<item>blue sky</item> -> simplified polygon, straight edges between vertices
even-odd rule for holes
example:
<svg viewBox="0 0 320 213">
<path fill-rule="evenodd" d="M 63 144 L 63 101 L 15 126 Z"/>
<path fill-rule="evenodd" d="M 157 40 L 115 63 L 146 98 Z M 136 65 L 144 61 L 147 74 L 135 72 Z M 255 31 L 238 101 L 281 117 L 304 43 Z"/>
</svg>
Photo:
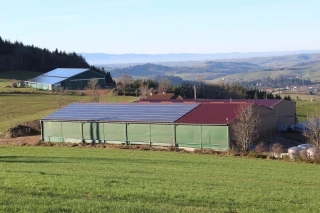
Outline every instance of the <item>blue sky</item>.
<svg viewBox="0 0 320 213">
<path fill-rule="evenodd" d="M 116 54 L 129 53 L 213 53 L 279 51 L 302 50 L 320 50 L 320 32 L 319 23 L 320 17 L 319 12 L 320 0 L 76 0 L 57 0 L 53 1 L 33 0 L 24 1 L 12 0 L 8 1 L 0 0 L 0 36 L 4 39 L 15 40 L 52 50 L 56 48 L 60 50 L 91 53 L 112 53 Z"/>
</svg>

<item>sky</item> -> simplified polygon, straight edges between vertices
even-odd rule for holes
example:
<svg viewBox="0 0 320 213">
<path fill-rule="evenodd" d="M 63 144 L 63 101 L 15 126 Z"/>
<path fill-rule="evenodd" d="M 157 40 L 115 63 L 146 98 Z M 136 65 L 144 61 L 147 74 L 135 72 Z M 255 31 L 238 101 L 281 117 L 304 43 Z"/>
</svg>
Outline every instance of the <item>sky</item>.
<svg viewBox="0 0 320 213">
<path fill-rule="evenodd" d="M 175 53 L 214 53 L 247 52 L 289 51 L 300 50 L 320 50 L 320 15 L 319 11 L 320 5 L 320 0 L 56 0 L 52 1 L 36 0 L 0 0 L 0 36 L 4 39 L 12 41 L 18 41 L 43 48 L 63 50 L 67 52 L 123 54 L 130 53 L 160 54 Z"/>
</svg>

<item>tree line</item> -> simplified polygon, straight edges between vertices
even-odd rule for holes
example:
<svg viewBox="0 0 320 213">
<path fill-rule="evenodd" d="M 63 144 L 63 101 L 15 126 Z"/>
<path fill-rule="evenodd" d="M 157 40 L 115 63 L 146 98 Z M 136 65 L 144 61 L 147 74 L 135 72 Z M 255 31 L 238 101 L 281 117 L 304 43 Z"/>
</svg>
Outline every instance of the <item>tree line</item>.
<svg viewBox="0 0 320 213">
<path fill-rule="evenodd" d="M 168 78 L 164 76 L 160 79 L 136 79 L 132 78 L 129 74 L 123 74 L 117 81 L 117 87 L 116 87 L 118 95 L 126 95 L 141 96 L 145 98 L 152 92 L 159 92 L 164 93 L 168 92 L 173 93 L 178 96 L 179 95 L 183 98 L 188 98 L 186 99 L 194 98 L 195 90 L 197 99 L 227 99 L 231 98 L 236 99 L 282 99 L 279 95 L 274 96 L 273 94 L 264 91 L 260 91 L 255 88 L 248 88 L 242 85 L 236 84 L 209 84 L 202 81 L 200 82 L 183 82 L 182 84 L 176 85 L 172 84 Z"/>
<path fill-rule="evenodd" d="M 53 51 L 49 51 L 48 49 L 36 47 L 32 45 L 25 45 L 21 42 L 16 41 L 11 43 L 9 40 L 3 40 L 0 36 L 0 71 L 20 70 L 24 70 L 42 72 L 46 72 L 54 69 L 59 67 L 68 68 L 89 68 L 89 65 L 86 61 L 82 56 L 75 53 L 76 52 L 67 53 L 64 51 L 60 51 L 57 49 Z"/>
<path fill-rule="evenodd" d="M 35 71 L 41 73 L 45 73 L 51 70 L 58 68 L 89 68 L 94 71 L 99 72 L 105 75 L 106 85 L 113 86 L 115 85 L 115 81 L 112 78 L 110 72 L 105 72 L 105 70 L 94 66 L 90 66 L 82 56 L 74 52 L 68 53 L 57 49 L 53 51 L 49 51 L 48 49 L 36 47 L 32 45 L 25 45 L 21 42 L 16 41 L 12 42 L 8 40 L 3 40 L 0 36 L 0 71 L 22 70 Z"/>
</svg>

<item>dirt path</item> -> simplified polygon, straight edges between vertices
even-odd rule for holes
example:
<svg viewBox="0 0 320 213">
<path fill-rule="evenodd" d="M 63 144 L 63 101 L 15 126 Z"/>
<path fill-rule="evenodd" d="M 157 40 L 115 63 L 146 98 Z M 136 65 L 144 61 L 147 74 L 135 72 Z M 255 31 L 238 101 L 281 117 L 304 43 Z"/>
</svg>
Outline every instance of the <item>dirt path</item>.
<svg viewBox="0 0 320 213">
<path fill-rule="evenodd" d="M 15 145 L 28 144 L 33 145 L 37 143 L 41 138 L 41 136 L 39 135 L 35 135 L 33 136 L 29 136 L 13 138 L 0 139 L 0 145 Z"/>
</svg>

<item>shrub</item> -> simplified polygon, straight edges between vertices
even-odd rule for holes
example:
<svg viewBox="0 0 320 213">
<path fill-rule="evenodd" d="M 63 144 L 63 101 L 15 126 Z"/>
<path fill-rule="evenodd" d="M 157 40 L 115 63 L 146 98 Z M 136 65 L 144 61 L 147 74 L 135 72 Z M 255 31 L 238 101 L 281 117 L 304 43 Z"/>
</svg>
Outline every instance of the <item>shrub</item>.
<svg viewBox="0 0 320 213">
<path fill-rule="evenodd" d="M 255 152 L 259 153 L 263 153 L 267 152 L 267 148 L 263 142 L 259 143 L 257 146 L 256 144 L 254 151 L 255 149 Z"/>
<path fill-rule="evenodd" d="M 284 150 L 282 145 L 279 143 L 275 143 L 270 146 L 270 150 L 273 154 L 275 157 L 280 157 L 280 155 L 283 151 Z"/>
<path fill-rule="evenodd" d="M 246 155 L 249 157 L 254 158 L 263 158 L 263 159 L 267 158 L 267 155 L 265 154 L 259 153 L 252 151 L 248 151 L 250 152 Z"/>
</svg>

